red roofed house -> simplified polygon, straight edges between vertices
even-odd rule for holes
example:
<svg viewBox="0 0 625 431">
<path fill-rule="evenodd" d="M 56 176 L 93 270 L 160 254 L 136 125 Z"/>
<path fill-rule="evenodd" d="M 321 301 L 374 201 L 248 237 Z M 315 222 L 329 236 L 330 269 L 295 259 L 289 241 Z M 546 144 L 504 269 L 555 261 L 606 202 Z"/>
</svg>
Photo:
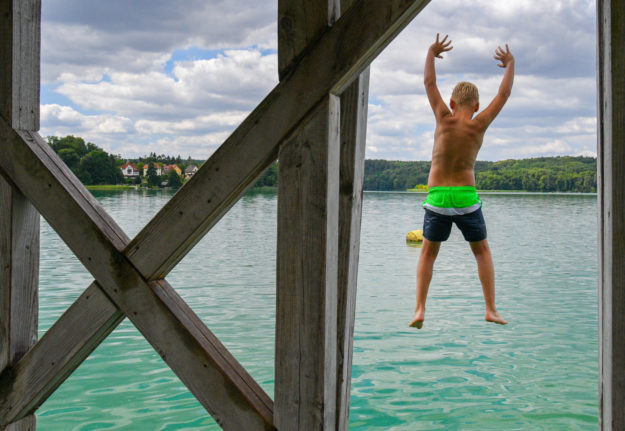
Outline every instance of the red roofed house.
<svg viewBox="0 0 625 431">
<path fill-rule="evenodd" d="M 156 175 L 160 176 L 163 175 L 162 166 L 160 163 L 153 163 L 153 165 L 156 171 Z M 143 173 L 144 177 L 147 176 L 148 164 L 147 162 L 143 167 Z"/>
<path fill-rule="evenodd" d="M 164 173 L 165 175 L 169 174 L 172 170 L 175 170 L 178 175 L 181 176 L 182 176 L 182 172 L 180 168 L 175 164 L 171 165 L 166 165 L 164 168 Z"/>
<path fill-rule="evenodd" d="M 132 177 L 130 178 L 138 177 L 140 173 L 138 168 L 133 164 L 129 163 L 131 162 L 126 162 L 121 168 L 124 177 Z"/>
</svg>

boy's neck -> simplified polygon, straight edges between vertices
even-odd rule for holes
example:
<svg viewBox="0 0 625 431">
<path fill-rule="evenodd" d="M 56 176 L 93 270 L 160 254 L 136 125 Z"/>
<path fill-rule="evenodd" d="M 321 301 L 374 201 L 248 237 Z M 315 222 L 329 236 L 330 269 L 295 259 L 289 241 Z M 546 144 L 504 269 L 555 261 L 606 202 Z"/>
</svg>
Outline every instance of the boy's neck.
<svg viewBox="0 0 625 431">
<path fill-rule="evenodd" d="M 470 120 L 473 116 L 475 112 L 473 109 L 468 108 L 456 107 L 456 108 L 452 110 L 452 115 L 455 117 Z"/>
</svg>

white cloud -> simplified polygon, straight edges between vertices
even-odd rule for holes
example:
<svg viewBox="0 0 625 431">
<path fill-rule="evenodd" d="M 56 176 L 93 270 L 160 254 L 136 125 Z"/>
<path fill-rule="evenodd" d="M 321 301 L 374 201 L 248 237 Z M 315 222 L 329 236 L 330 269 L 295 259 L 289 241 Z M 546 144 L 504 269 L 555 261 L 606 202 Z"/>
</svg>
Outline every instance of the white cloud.
<svg viewBox="0 0 625 431">
<path fill-rule="evenodd" d="M 55 92 L 67 98 L 46 102 L 42 108 L 42 134 L 78 134 L 98 144 L 131 155 L 165 151 L 204 157 L 212 152 L 277 83 L 277 56 L 271 50 L 276 48 L 276 2 L 254 2 L 250 0 L 183 0 L 174 3 L 164 0 L 111 1 L 79 0 L 49 0 L 44 3 L 43 25 L 42 72 L 44 82 L 56 82 Z M 516 77 L 512 97 L 487 133 L 480 158 L 490 160 L 530 155 L 591 154 L 595 149 L 595 8 L 593 0 L 556 0 L 549 2 L 534 0 L 476 0 L 469 6 L 459 0 L 432 1 L 407 29 L 372 63 L 367 157 L 394 159 L 428 159 L 431 154 L 434 121 L 423 87 L 423 65 L 426 52 L 437 31 L 450 34 L 455 48 L 436 64 L 442 97 L 447 100 L 456 81 L 470 79 L 480 88 L 482 108 L 486 106 L 498 88 L 503 73 L 492 57 L 495 47 L 508 42 L 516 58 Z M 194 47 L 200 50 L 219 50 L 196 58 L 178 54 Z M 68 98 L 73 106 L 62 106 Z"/>
<path fill-rule="evenodd" d="M 105 135 L 116 136 L 133 132 L 133 126 L 130 119 L 119 115 L 85 115 L 69 107 L 52 104 L 51 105 L 41 105 L 41 121 L 45 123 L 49 129 L 56 131 L 48 134 L 53 135 L 76 134 L 82 133 L 88 135 L 88 137 L 100 137 Z"/>
</svg>

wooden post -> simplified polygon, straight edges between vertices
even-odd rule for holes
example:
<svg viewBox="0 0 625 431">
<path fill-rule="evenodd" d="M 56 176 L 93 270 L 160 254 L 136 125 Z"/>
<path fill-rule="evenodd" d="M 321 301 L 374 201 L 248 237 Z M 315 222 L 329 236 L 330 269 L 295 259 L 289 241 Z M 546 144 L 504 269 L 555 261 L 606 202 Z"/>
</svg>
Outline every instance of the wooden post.
<svg viewBox="0 0 625 431">
<path fill-rule="evenodd" d="M 337 97 L 329 95 L 312 114 L 310 119 L 299 130 L 297 135 L 285 142 L 279 154 L 278 247 L 276 331 L 276 353 L 274 413 L 274 422 L 278 430 L 331 430 L 335 429 L 336 386 L 336 299 L 338 244 L 337 238 L 338 224 L 339 101 Z"/>
<path fill-rule="evenodd" d="M 21 192 L 5 180 L 0 177 L 0 371 L 8 371 L 37 341 L 39 256 L 39 214 Z M 0 115 L 15 129 L 34 131 L 39 129 L 39 64 L 40 42 L 40 0 L 0 0 Z M 5 427 L 5 431 L 35 431 L 35 415 L 30 415 Z"/>
<path fill-rule="evenodd" d="M 369 68 L 341 95 L 340 160 L 339 232 L 337 303 L 337 430 L 343 431 L 348 429 L 351 383 L 352 357 L 359 254 L 363 188 L 369 78 Z"/>
<path fill-rule="evenodd" d="M 279 194 L 278 201 L 277 292 L 274 422 L 278 430 L 334 430 L 336 425 L 336 340 L 338 228 L 339 134 L 340 99 L 328 94 L 280 147 L 278 175 Z M 307 46 L 321 35 L 333 23 L 337 8 L 332 0 L 279 0 L 278 40 L 279 73 L 282 80 L 296 64 Z"/>
<path fill-rule="evenodd" d="M 599 337 L 600 341 L 599 358 L 599 422 L 601 430 L 625 430 L 625 56 L 625 3 L 619 0 L 598 0 L 598 125 L 599 253 L 600 257 L 599 266 Z"/>
</svg>

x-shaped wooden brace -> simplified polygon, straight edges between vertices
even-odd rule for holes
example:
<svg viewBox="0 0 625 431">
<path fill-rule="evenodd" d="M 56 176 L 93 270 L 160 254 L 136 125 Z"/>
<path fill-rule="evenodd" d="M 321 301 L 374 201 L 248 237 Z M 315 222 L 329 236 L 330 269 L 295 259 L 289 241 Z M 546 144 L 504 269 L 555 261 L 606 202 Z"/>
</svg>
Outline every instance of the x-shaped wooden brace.
<svg viewBox="0 0 625 431">
<path fill-rule="evenodd" d="M 273 429 L 273 404 L 270 398 L 169 285 L 164 277 L 229 209 L 277 157 L 279 145 L 328 93 L 340 94 L 429 1 L 425 0 L 359 0 L 307 50 L 282 80 L 189 181 L 131 242 L 125 234 L 37 133 L 13 129 L 4 119 L 0 119 L 0 172 L 30 200 L 96 279 L 31 350 L 13 367 L 6 369 L 0 380 L 0 427 L 35 411 L 48 397 L 124 318 L 128 317 L 164 360 L 222 427 L 237 430 Z"/>
</svg>

